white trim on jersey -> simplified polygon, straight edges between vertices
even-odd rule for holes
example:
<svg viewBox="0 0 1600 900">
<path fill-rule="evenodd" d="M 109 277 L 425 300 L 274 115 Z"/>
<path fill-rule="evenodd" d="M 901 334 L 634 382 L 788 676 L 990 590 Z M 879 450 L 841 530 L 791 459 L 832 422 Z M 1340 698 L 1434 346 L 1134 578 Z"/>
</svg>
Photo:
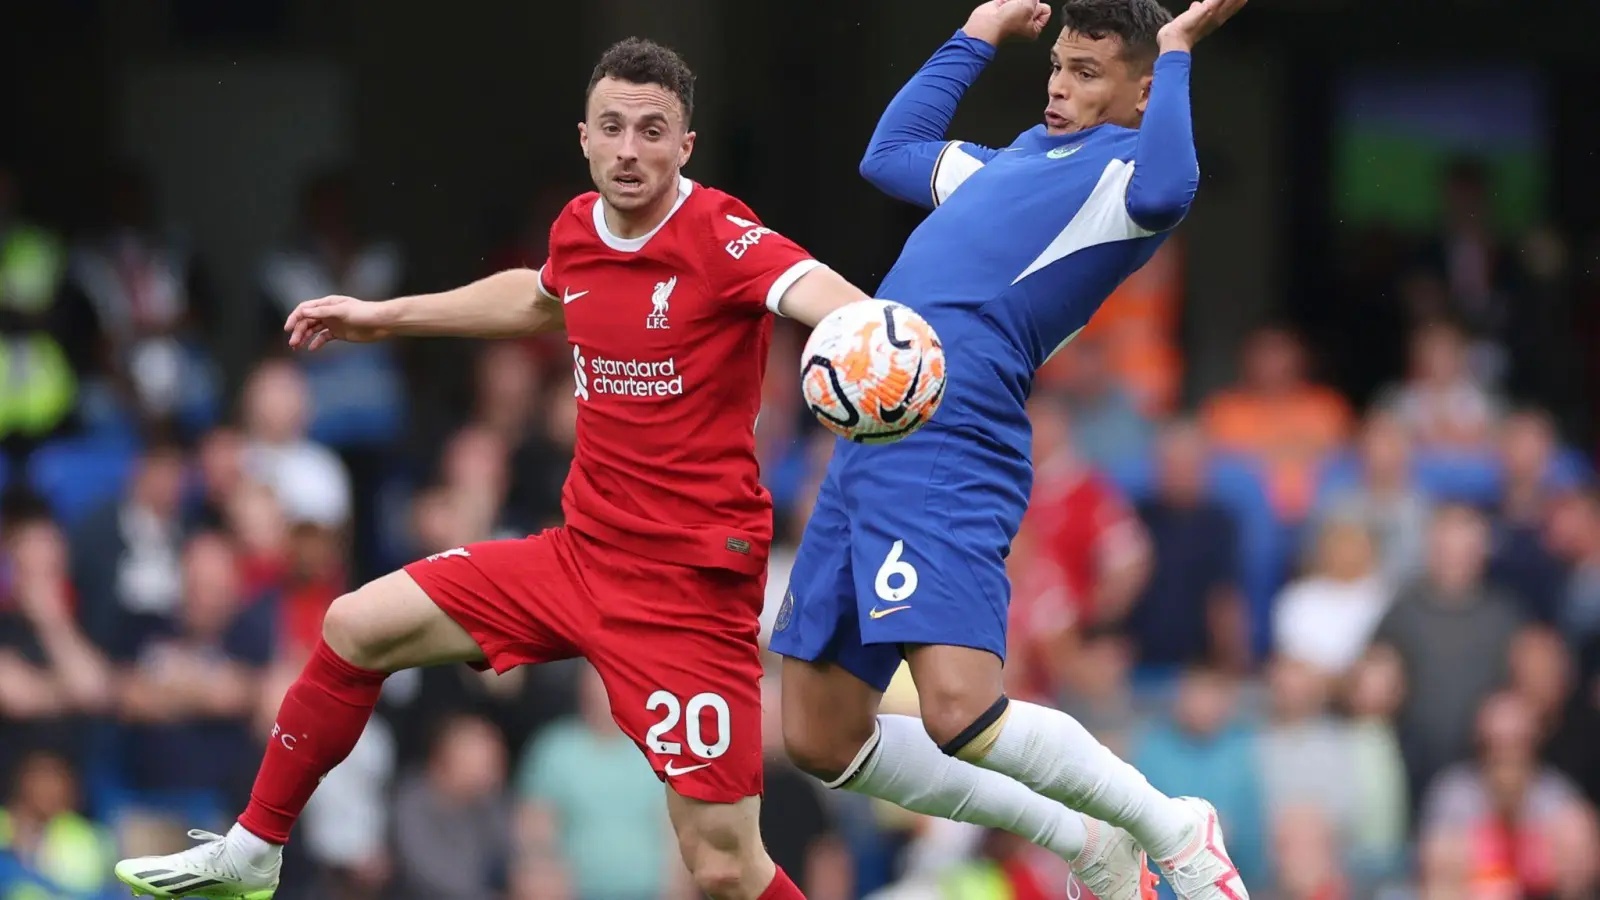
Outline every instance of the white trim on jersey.
<svg viewBox="0 0 1600 900">
<path fill-rule="evenodd" d="M 802 276 L 818 268 L 823 268 L 825 265 L 814 259 L 805 259 L 794 264 L 780 275 L 773 283 L 766 297 L 766 306 L 772 313 L 781 315 L 779 306 L 783 296 Z"/>
<path fill-rule="evenodd" d="M 678 198 L 670 211 L 657 226 L 647 233 L 637 238 L 621 238 L 614 235 L 606 224 L 603 208 L 604 199 L 597 199 L 593 208 L 594 225 L 598 236 L 609 247 L 620 252 L 639 252 L 653 236 L 660 231 L 684 203 L 692 191 L 694 183 L 686 177 L 680 176 Z"/>
<path fill-rule="evenodd" d="M 545 266 L 540 268 L 537 272 L 537 279 L 539 292 L 548 299 L 555 301 L 562 299 L 548 287 L 544 283 L 543 269 L 548 266 L 548 262 Z"/>
<path fill-rule="evenodd" d="M 1047 246 L 1042 253 L 1013 280 L 1013 285 L 1034 273 L 1072 254 L 1092 246 L 1147 237 L 1158 233 L 1139 226 L 1129 215 L 1126 208 L 1126 193 L 1134 173 L 1134 165 L 1130 161 L 1112 160 L 1107 165 L 1093 191 L 1069 223 Z"/>
<path fill-rule="evenodd" d="M 986 163 L 961 149 L 962 141 L 952 141 L 947 143 L 935 161 L 930 181 L 931 191 L 935 207 L 941 204 L 966 180 L 982 168 Z"/>
</svg>

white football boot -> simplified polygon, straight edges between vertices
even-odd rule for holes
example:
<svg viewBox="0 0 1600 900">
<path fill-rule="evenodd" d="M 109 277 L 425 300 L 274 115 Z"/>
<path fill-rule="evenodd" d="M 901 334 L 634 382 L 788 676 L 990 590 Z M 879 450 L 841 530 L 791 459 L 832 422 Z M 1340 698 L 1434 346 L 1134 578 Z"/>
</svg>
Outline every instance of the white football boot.
<svg viewBox="0 0 1600 900">
<path fill-rule="evenodd" d="M 1190 796 L 1175 799 L 1193 811 L 1194 823 L 1188 840 L 1173 857 L 1156 861 L 1158 867 L 1180 900 L 1248 900 L 1248 893 L 1234 864 L 1227 853 L 1215 808 L 1207 801 Z"/>
<path fill-rule="evenodd" d="M 281 854 L 274 854 L 266 869 L 242 858 L 223 836 L 200 830 L 191 830 L 188 836 L 203 843 L 183 851 L 169 855 L 132 858 L 119 862 L 114 869 L 116 877 L 131 888 L 135 896 L 146 895 L 157 898 L 206 898 L 210 900 L 270 900 L 278 886 L 281 867 Z"/>
</svg>

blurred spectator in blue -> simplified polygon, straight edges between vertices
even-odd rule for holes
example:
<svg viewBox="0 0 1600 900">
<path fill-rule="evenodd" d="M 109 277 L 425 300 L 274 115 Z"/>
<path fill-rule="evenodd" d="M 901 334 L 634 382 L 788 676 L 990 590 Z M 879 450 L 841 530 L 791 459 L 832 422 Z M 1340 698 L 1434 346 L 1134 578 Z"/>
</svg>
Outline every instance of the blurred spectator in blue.
<svg viewBox="0 0 1600 900">
<path fill-rule="evenodd" d="M 1411 441 L 1403 424 L 1395 415 L 1380 411 L 1368 415 L 1359 438 L 1360 481 L 1330 493 L 1312 522 L 1311 536 L 1320 534 L 1319 522 L 1330 518 L 1349 519 L 1363 523 L 1373 538 L 1379 554 L 1379 570 L 1390 585 L 1399 588 L 1421 572 L 1432 505 L 1424 493 L 1414 484 L 1411 463 Z"/>
<path fill-rule="evenodd" d="M 4 511 L 4 555 L 0 559 L 0 783 L 5 783 L 22 755 L 45 748 L 83 764 L 89 717 L 105 710 L 112 686 L 107 662 L 78 626 L 65 542 L 40 505 L 13 502 Z"/>
<path fill-rule="evenodd" d="M 216 828 L 236 793 L 243 793 L 258 758 L 258 745 L 250 727 L 261 695 L 263 676 L 275 650 L 275 605 L 249 602 L 240 593 L 239 564 L 234 547 L 222 533 L 201 531 L 187 541 L 182 557 L 182 601 L 169 616 L 129 616 L 118 629 L 114 655 L 120 666 L 117 714 L 124 727 L 121 741 L 123 772 L 129 794 L 122 810 L 123 841 L 166 843 L 162 826 L 173 820 Z"/>
<path fill-rule="evenodd" d="M 98 825 L 79 814 L 78 781 L 66 759 L 43 751 L 27 755 L 8 784 L 7 802 L 0 809 L 0 896 L 10 900 L 72 900 L 96 894 L 107 887 L 115 855 L 111 841 Z"/>
<path fill-rule="evenodd" d="M 597 672 L 586 663 L 579 663 L 578 715 L 552 723 L 530 743 L 517 770 L 517 855 L 526 864 L 564 868 L 574 897 L 584 900 L 658 900 L 683 890 L 687 877 L 669 823 L 664 789 L 647 760 L 613 721 L 605 687 Z"/>
<path fill-rule="evenodd" d="M 784 747 L 781 712 L 781 686 L 777 678 L 765 678 L 762 685 L 763 735 L 765 771 L 760 820 L 762 838 L 771 857 L 782 870 L 790 873 L 808 900 L 851 900 L 854 896 L 854 861 L 842 837 L 821 783 L 792 766 Z"/>
<path fill-rule="evenodd" d="M 1265 808 L 1257 733 L 1241 721 L 1238 712 L 1238 686 L 1231 677 L 1213 669 L 1191 668 L 1181 677 L 1170 716 L 1157 721 L 1136 742 L 1131 761 L 1156 788 L 1171 796 L 1201 796 L 1214 804 L 1227 831 L 1228 849 L 1246 884 L 1253 883 L 1266 873 L 1264 812 Z"/>
<path fill-rule="evenodd" d="M 302 192 L 296 232 L 287 243 L 268 254 L 261 265 L 259 278 L 263 297 L 261 327 L 266 344 L 282 347 L 282 324 L 298 303 L 330 295 L 346 295 L 366 301 L 384 301 L 403 293 L 404 260 L 400 248 L 391 241 L 367 234 L 357 209 L 353 173 L 341 167 L 316 174 L 307 181 Z M 301 360 L 315 397 L 318 432 L 337 447 L 372 446 L 395 436 L 405 409 L 405 389 L 391 344 L 383 343 L 358 344 L 335 342 Z"/>
<path fill-rule="evenodd" d="M 1538 727 L 1529 705 L 1515 693 L 1495 693 L 1483 705 L 1475 720 L 1478 751 L 1473 760 L 1459 763 L 1444 771 L 1427 789 L 1420 825 L 1424 842 L 1441 833 L 1454 833 L 1466 837 L 1468 884 L 1473 896 L 1510 889 L 1514 896 L 1552 896 L 1558 887 L 1582 887 L 1591 892 L 1600 887 L 1595 877 L 1596 854 L 1600 854 L 1600 831 L 1595 828 L 1593 811 L 1566 777 L 1538 760 Z M 1575 826 L 1587 831 L 1587 840 L 1575 842 L 1591 873 L 1585 885 L 1560 885 L 1562 864 L 1553 855 L 1552 830 L 1568 830 Z M 1593 896 L 1589 893 L 1558 896 Z"/>
<path fill-rule="evenodd" d="M 291 524 L 310 523 L 337 530 L 351 522 L 352 490 L 349 472 L 337 454 L 308 436 L 311 396 L 306 378 L 291 361 L 281 358 L 269 358 L 254 369 L 246 382 L 241 403 L 244 438 L 241 467 L 249 478 L 272 488 Z"/>
<path fill-rule="evenodd" d="M 1578 665 L 1583 678 L 1600 674 L 1600 494 L 1593 489 L 1585 489 L 1569 494 L 1557 503 L 1550 520 L 1549 543 L 1566 563 L 1567 573 L 1560 587 L 1555 619 L 1557 625 L 1578 656 Z"/>
<path fill-rule="evenodd" d="M 1312 563 L 1306 575 L 1287 586 L 1279 596 L 1273 610 L 1274 646 L 1280 655 L 1315 667 L 1327 676 L 1342 676 L 1364 653 L 1375 628 L 1387 610 L 1394 593 L 1377 569 L 1376 549 L 1367 528 L 1359 521 L 1328 517 L 1322 521 L 1316 539 Z"/>
<path fill-rule="evenodd" d="M 0 386 L 0 435 L 13 450 L 21 450 L 65 424 L 73 409 L 77 387 L 73 373 L 74 351 L 80 349 L 84 332 L 76 310 L 62 293 L 67 256 L 57 235 L 23 219 L 20 207 L 20 183 L 14 170 L 0 159 L 0 359 L 8 375 Z"/>
<path fill-rule="evenodd" d="M 1466 336 L 1458 326 L 1446 320 L 1434 320 L 1418 328 L 1411 340 L 1410 371 L 1404 380 L 1386 389 L 1378 400 L 1378 406 L 1395 414 L 1418 446 L 1433 450 L 1486 452 L 1502 413 L 1501 404 L 1470 370 Z"/>
<path fill-rule="evenodd" d="M 471 715 L 454 715 L 439 719 L 426 768 L 402 780 L 396 796 L 394 835 L 395 883 L 391 896 L 411 900 L 466 900 L 502 896 L 507 886 L 512 854 L 511 835 L 512 817 L 505 793 L 508 754 L 499 734 L 491 724 Z"/>
<path fill-rule="evenodd" d="M 1382 652 L 1394 652 L 1404 674 L 1406 698 L 1398 712 L 1398 731 L 1414 796 L 1430 783 L 1438 772 L 1470 755 L 1475 715 L 1485 699 L 1508 682 L 1511 647 L 1524 621 L 1516 601 L 1484 581 L 1490 528 L 1481 513 L 1466 505 L 1445 505 L 1436 514 L 1430 530 L 1427 575 L 1401 591 L 1375 632 L 1374 643 Z"/>
<path fill-rule="evenodd" d="M 1213 395 L 1204 404 L 1203 419 L 1208 434 L 1218 448 L 1247 456 L 1264 472 L 1270 502 L 1279 518 L 1292 524 L 1303 520 L 1315 500 L 1316 479 L 1325 458 L 1345 441 L 1352 425 L 1349 404 L 1339 393 L 1310 379 L 1305 350 L 1297 335 L 1283 327 L 1258 328 L 1245 342 L 1237 385 Z"/>
<path fill-rule="evenodd" d="M 213 403 L 219 380 L 201 339 L 211 323 L 211 298 L 190 240 L 158 220 L 153 187 L 146 173 L 133 163 L 112 167 L 101 189 L 99 219 L 72 247 L 69 287 L 92 314 L 93 327 L 84 331 L 94 341 L 85 369 L 103 378 L 101 385 L 141 420 L 167 421 Z"/>
<path fill-rule="evenodd" d="M 1506 419 L 1500 438 L 1500 456 L 1504 480 L 1499 511 L 1495 524 L 1495 543 L 1489 577 L 1523 604 L 1524 610 L 1533 621 L 1552 623 L 1558 619 L 1568 568 L 1547 545 L 1546 534 L 1554 498 L 1548 475 L 1557 447 L 1554 424 L 1547 414 L 1536 410 L 1523 410 Z"/>
<path fill-rule="evenodd" d="M 1081 335 L 1061 350 L 1061 379 L 1059 384 L 1074 424 L 1073 439 L 1083 457 L 1096 467 L 1105 469 L 1147 454 L 1155 438 L 1155 426 L 1140 410 L 1134 397 L 1118 379 L 1111 367 L 1104 337 Z"/>
<path fill-rule="evenodd" d="M 1247 610 L 1238 585 L 1239 550 L 1238 527 L 1231 513 L 1207 494 L 1207 467 L 1209 451 L 1204 435 L 1193 423 L 1167 425 L 1159 441 L 1156 495 L 1138 504 L 1138 511 L 1152 542 L 1155 563 L 1150 580 L 1127 616 L 1126 626 L 1140 666 L 1169 667 L 1205 662 L 1240 672 L 1249 662 Z"/>
<path fill-rule="evenodd" d="M 79 593 L 80 616 L 89 635 L 102 647 L 111 647 L 126 616 L 170 617 L 179 605 L 182 581 L 180 559 L 185 532 L 183 497 L 186 461 L 181 447 L 168 441 L 155 441 L 143 450 L 134 467 L 127 491 L 91 513 L 72 530 L 72 576 Z"/>
</svg>

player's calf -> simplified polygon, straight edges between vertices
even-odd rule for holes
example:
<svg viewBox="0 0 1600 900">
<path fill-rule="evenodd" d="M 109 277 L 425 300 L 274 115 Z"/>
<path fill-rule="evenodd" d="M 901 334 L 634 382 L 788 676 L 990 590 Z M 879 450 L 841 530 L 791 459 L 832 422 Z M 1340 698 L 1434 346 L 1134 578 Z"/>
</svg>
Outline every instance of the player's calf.
<svg viewBox="0 0 1600 900">
<path fill-rule="evenodd" d="M 699 892 L 715 900 L 803 900 L 803 895 L 767 855 L 759 830 L 759 797 L 747 797 L 735 803 L 710 803 L 685 797 L 668 789 L 668 806 L 684 862 Z"/>
</svg>

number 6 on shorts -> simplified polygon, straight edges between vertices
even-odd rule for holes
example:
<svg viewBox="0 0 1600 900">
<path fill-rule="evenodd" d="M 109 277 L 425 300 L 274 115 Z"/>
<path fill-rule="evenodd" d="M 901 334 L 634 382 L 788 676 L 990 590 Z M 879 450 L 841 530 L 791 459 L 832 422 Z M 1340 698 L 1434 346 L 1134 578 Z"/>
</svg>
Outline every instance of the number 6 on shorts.
<svg viewBox="0 0 1600 900">
<path fill-rule="evenodd" d="M 668 756 L 682 754 L 683 748 L 679 743 L 664 740 L 663 736 L 677 725 L 680 719 L 684 718 L 684 734 L 692 754 L 700 759 L 714 760 L 728 751 L 731 741 L 731 719 L 729 707 L 724 698 L 716 693 L 704 692 L 696 694 L 684 705 L 671 691 L 655 690 L 646 701 L 646 709 L 653 711 L 664 707 L 666 712 L 658 722 L 649 728 L 646 734 L 646 744 L 653 753 Z M 700 723 L 702 712 L 708 708 L 713 711 L 716 721 L 716 743 L 708 744 L 704 741 Z"/>
<path fill-rule="evenodd" d="M 901 558 L 904 548 L 904 540 L 896 540 L 876 574 L 874 589 L 877 596 L 885 602 L 901 602 L 910 597 L 916 590 L 918 583 L 918 573 L 912 565 Z M 900 582 L 897 586 L 890 584 L 893 576 L 899 576 Z"/>
</svg>

